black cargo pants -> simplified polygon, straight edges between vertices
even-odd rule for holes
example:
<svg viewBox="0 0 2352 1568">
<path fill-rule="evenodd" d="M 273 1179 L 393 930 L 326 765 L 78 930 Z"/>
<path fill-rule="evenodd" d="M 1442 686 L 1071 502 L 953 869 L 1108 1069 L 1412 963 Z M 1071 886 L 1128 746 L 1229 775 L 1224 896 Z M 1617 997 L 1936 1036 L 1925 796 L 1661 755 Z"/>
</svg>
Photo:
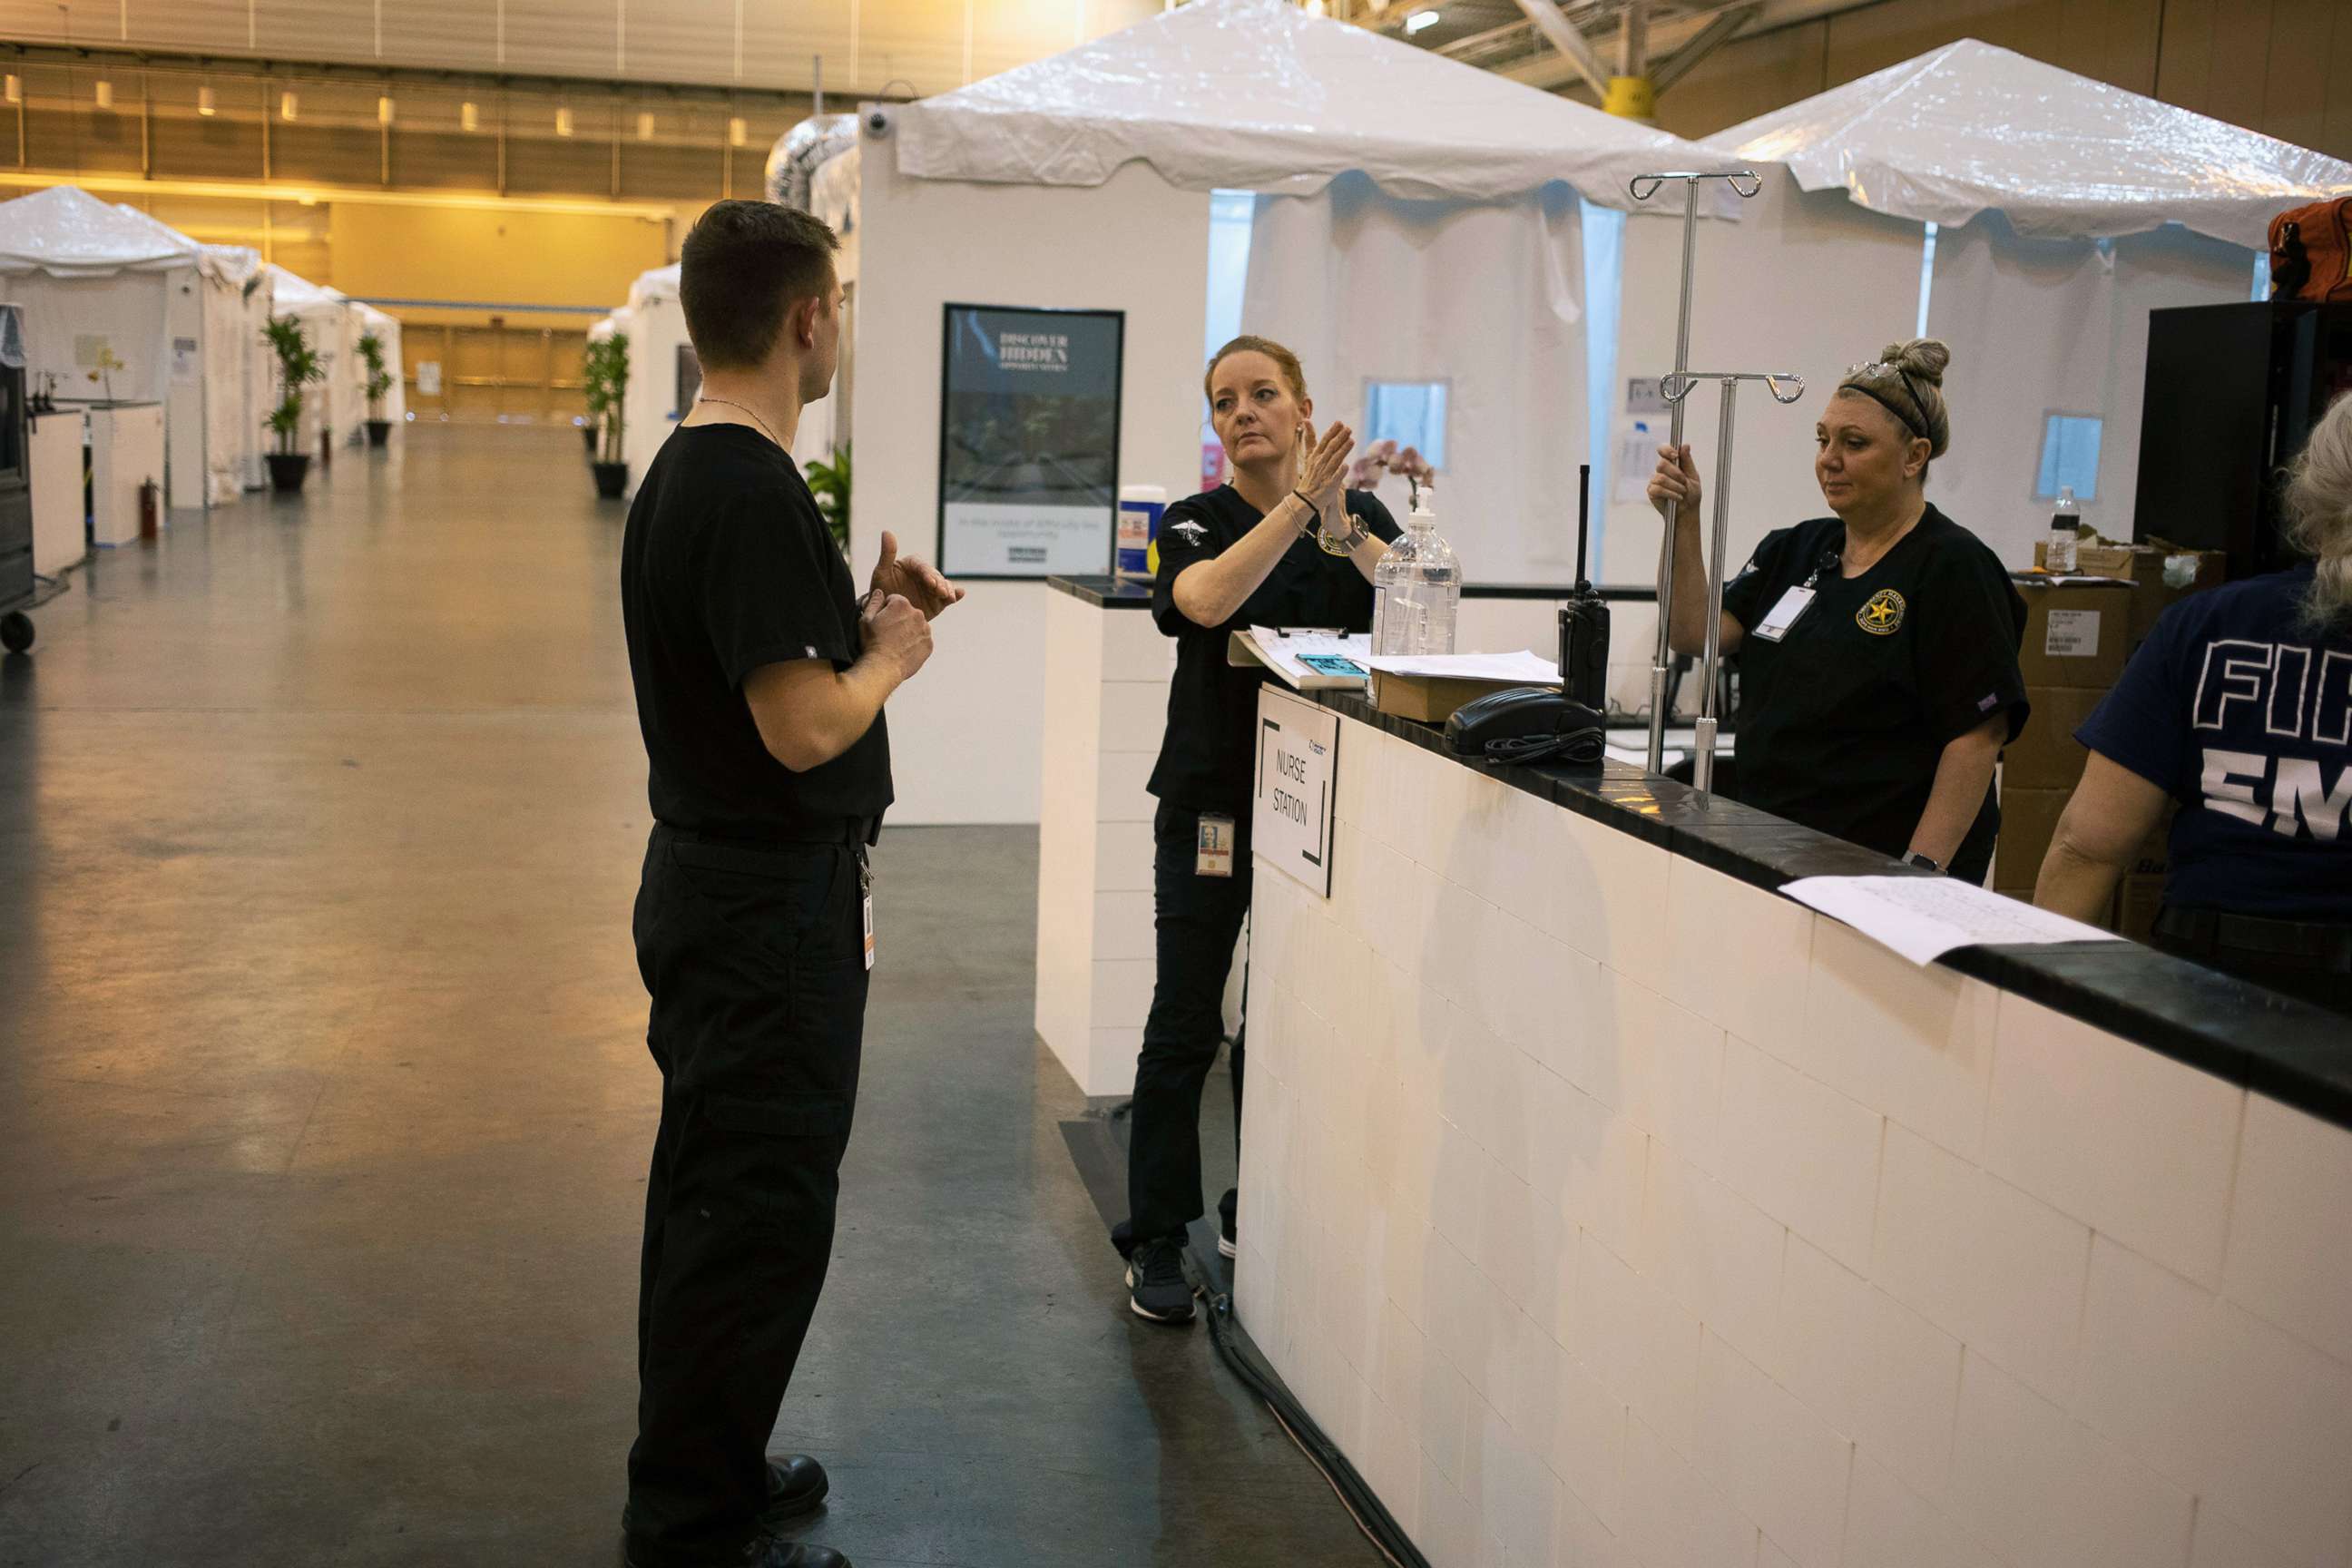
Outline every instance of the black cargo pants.
<svg viewBox="0 0 2352 1568">
<path fill-rule="evenodd" d="M 639 968 L 652 998 L 647 1044 L 663 1077 L 661 1112 L 647 1185 L 639 1310 L 639 1413 L 623 1525 L 635 1558 L 647 1565 L 728 1561 L 753 1537 L 767 1492 L 765 1449 L 825 1277 L 834 1235 L 839 1170 L 852 1124 L 867 985 L 861 908 L 866 854 L 855 828 L 836 842 L 755 847 L 696 838 L 656 825 L 649 844 L 633 922 Z"/>
<path fill-rule="evenodd" d="M 1199 1131 L 1201 1094 L 1223 1037 L 1223 1004 L 1233 956 L 1252 898 L 1252 868 L 1248 814 L 1238 813 L 1233 877 L 1203 877 L 1195 870 L 1200 813 L 1163 804 L 1156 811 L 1154 874 L 1156 979 L 1139 1059 L 1130 1114 L 1129 1200 L 1132 1234 L 1137 1242 L 1178 1236 L 1204 1211 Z M 1238 1036 L 1231 1058 L 1234 1121 L 1239 1133 L 1245 1053 Z"/>
</svg>

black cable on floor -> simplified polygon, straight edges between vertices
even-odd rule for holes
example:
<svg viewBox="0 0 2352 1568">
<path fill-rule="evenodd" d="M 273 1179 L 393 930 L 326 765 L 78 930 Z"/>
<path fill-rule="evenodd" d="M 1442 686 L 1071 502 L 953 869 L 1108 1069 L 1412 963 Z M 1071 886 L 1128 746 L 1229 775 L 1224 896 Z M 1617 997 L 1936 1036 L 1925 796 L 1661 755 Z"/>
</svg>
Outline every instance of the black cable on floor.
<svg viewBox="0 0 2352 1568">
<path fill-rule="evenodd" d="M 1428 1563 L 1365 1480 L 1279 1380 L 1238 1321 L 1230 1293 L 1219 1290 L 1186 1248 L 1182 1255 L 1187 1279 L 1205 1300 L 1206 1323 L 1213 1346 L 1228 1369 L 1264 1403 L 1288 1436 L 1330 1486 L 1360 1531 L 1395 1568 L 1430 1568 Z"/>
</svg>

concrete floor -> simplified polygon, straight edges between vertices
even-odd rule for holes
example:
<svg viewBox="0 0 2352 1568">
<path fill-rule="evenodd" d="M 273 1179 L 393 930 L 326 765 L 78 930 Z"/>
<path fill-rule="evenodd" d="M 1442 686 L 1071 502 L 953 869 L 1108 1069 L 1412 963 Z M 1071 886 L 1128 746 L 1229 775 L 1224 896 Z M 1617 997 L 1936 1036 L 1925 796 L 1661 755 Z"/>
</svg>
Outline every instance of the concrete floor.
<svg viewBox="0 0 2352 1568">
<path fill-rule="evenodd" d="M 595 503 L 571 430 L 414 426 L 392 454 L 341 453 L 299 503 L 258 498 L 175 526 L 159 547 L 105 552 L 38 616 L 39 646 L 0 665 L 0 1564 L 603 1564 L 614 1562 L 624 1452 L 633 1429 L 635 1250 L 656 1088 L 625 928 L 647 816 L 614 588 L 622 510 Z M 1032 1034 L 1034 832 L 914 829 L 888 833 L 864 1089 L 830 1287 L 777 1434 L 832 1468 L 835 1502 L 811 1531 L 863 1564 L 1364 1564 L 1375 1560 L 1318 1478 L 1211 1356 L 1205 1335 L 1139 1324 L 1057 1125 L 1087 1107 Z"/>
</svg>

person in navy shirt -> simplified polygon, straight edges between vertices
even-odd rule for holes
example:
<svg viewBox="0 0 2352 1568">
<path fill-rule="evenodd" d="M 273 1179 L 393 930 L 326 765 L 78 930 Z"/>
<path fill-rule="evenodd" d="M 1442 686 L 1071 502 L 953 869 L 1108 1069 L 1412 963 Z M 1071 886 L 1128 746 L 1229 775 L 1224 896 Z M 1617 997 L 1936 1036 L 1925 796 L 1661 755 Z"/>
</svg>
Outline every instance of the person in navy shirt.
<svg viewBox="0 0 2352 1568">
<path fill-rule="evenodd" d="M 2322 418 L 2288 480 L 2291 538 L 2314 562 L 2198 595 L 2167 610 L 2113 690 L 2075 734 L 2092 754 L 2038 876 L 2036 904 L 2086 921 L 2102 911 L 2120 873 L 2160 819 L 2168 798 L 2180 804 L 2169 833 L 2171 868 L 2154 936 L 2158 946 L 2340 1011 L 2352 1011 L 2352 394 L 2342 395 Z"/>
</svg>

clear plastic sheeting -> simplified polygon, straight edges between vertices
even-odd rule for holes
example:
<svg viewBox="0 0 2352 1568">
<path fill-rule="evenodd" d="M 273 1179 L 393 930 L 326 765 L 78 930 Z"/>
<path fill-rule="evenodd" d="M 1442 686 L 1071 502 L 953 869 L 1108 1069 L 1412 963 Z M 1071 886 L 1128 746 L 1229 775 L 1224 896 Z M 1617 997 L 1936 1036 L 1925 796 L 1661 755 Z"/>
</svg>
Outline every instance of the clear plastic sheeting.
<svg viewBox="0 0 2352 1568">
<path fill-rule="evenodd" d="M 21 307 L 12 304 L 0 304 L 0 366 L 16 370 L 25 368 L 26 362 L 23 328 L 23 311 Z"/>
<path fill-rule="evenodd" d="M 1717 134 L 1706 142 L 1717 154 L 1786 164 L 1807 191 L 1839 188 L 1864 207 L 1912 220 L 1959 226 L 1986 210 L 2003 212 L 2018 235 L 2036 238 L 2125 237 L 2172 223 L 2239 246 L 2263 248 L 2270 218 L 2282 208 L 2352 192 L 2352 164 L 1974 40 L 1963 40 Z"/>
<path fill-rule="evenodd" d="M 858 226 L 860 150 L 854 144 L 819 167 L 812 177 L 809 211 L 832 227 L 842 243 L 835 258 L 836 276 L 843 284 L 854 287 L 860 272 Z"/>
<path fill-rule="evenodd" d="M 0 204 L 0 272 L 38 271 L 60 279 L 111 277 L 128 271 L 163 271 L 195 264 L 199 248 L 195 242 L 135 210 L 109 204 L 74 186 L 58 186 Z"/>
<path fill-rule="evenodd" d="M 1631 208 L 1627 182 L 1636 174 L 1705 165 L 1711 155 L 1691 142 L 1276 0 L 1198 0 L 1095 42 L 891 112 L 899 173 L 922 179 L 1097 187 L 1123 164 L 1142 160 L 1176 188 L 1313 195 L 1340 173 L 1361 171 L 1387 195 L 1403 199 L 1512 200 L 1562 181 L 1595 203 Z"/>
<path fill-rule="evenodd" d="M 1576 479 L 1588 430 L 1581 205 L 1563 185 L 1516 204 L 1402 202 L 1381 193 L 1361 174 L 1349 174 L 1311 198 L 1260 197 L 1253 226 L 1240 328 L 1280 340 L 1302 356 L 1319 421 L 1343 420 L 1363 432 L 1369 384 L 1381 380 L 1446 384 L 1445 467 L 1434 484 L 1444 530 L 1481 583 L 1564 581 L 1573 561 Z M 1402 520 L 1405 488 L 1393 478 L 1381 487 L 1384 502 Z"/>
<path fill-rule="evenodd" d="M 819 167 L 856 145 L 856 114 L 830 114 L 811 117 L 793 126 L 772 147 L 766 161 L 764 184 L 768 201 L 797 209 L 812 212 L 812 181 Z"/>
</svg>

